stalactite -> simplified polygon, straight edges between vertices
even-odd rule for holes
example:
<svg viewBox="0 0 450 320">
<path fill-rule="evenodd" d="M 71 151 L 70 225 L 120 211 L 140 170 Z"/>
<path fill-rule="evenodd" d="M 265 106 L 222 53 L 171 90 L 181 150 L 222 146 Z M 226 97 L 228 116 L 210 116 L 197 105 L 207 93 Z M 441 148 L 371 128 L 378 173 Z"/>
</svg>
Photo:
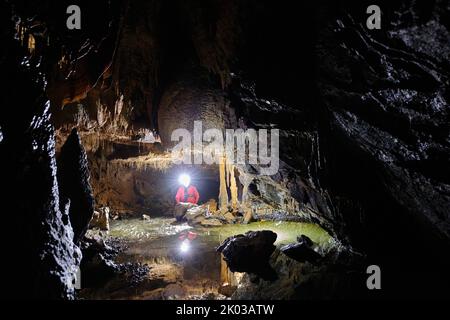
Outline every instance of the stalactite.
<svg viewBox="0 0 450 320">
<path fill-rule="evenodd" d="M 222 254 L 221 255 L 221 274 L 220 272 L 221 281 L 222 285 L 224 283 L 229 283 L 229 270 Z"/>
</svg>

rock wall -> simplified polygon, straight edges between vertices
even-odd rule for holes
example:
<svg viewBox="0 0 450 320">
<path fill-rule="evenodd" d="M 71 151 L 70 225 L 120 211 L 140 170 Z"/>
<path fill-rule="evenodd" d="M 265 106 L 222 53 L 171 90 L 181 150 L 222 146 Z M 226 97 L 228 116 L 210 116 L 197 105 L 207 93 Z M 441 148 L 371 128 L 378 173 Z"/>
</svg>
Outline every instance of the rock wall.
<svg viewBox="0 0 450 320">
<path fill-rule="evenodd" d="M 434 3 L 419 2 L 411 6 L 404 4 L 397 7 L 391 4 L 385 16 L 382 31 L 370 32 L 353 14 L 337 16 L 335 22 L 322 30 L 318 47 L 321 63 L 319 82 L 328 130 L 324 149 L 329 159 L 330 187 L 337 196 L 350 197 L 355 203 L 359 202 L 365 207 L 358 220 L 348 215 L 344 218 L 351 229 L 347 231 L 355 240 L 368 237 L 352 232 L 360 229 L 361 233 L 368 232 L 378 239 L 395 238 L 399 228 L 406 234 L 419 238 L 428 243 L 450 244 L 450 218 L 449 214 L 450 194 L 448 175 L 450 142 L 449 128 L 448 87 L 450 36 L 448 25 L 444 22 L 447 3 L 438 1 Z M 385 230 L 382 235 L 378 230 Z"/>
<path fill-rule="evenodd" d="M 70 206 L 69 211 L 69 215 L 74 234 L 74 240 L 78 245 L 86 233 L 89 222 L 92 218 L 94 211 L 94 199 L 90 182 L 90 170 L 86 153 L 82 145 L 76 129 L 73 129 L 67 140 L 62 147 L 57 163 L 58 167 L 58 174 L 57 174 L 59 185 L 61 209 L 65 206 L 68 201 Z"/>
<path fill-rule="evenodd" d="M 68 213 L 69 206 L 60 207 L 55 154 L 55 136 L 53 127 L 50 123 L 50 105 L 44 94 L 45 79 L 39 69 L 39 59 L 33 59 L 14 37 L 15 29 L 11 19 L 15 13 L 9 5 L 1 3 L 1 39 L 2 43 L 0 64 L 3 75 L 9 79 L 4 85 L 7 95 L 2 95 L 0 123 L 2 138 L 0 142 L 1 158 L 1 174 L 3 183 L 1 204 L 3 213 L 8 213 L 5 217 L 2 238 L 5 244 L 3 252 L 5 257 L 3 287 L 10 298 L 19 299 L 23 297 L 45 299 L 70 299 L 74 297 L 73 281 L 76 268 L 79 264 L 81 256 L 79 249 L 73 242 L 73 233 Z M 27 64 L 22 63 L 25 58 Z"/>
</svg>

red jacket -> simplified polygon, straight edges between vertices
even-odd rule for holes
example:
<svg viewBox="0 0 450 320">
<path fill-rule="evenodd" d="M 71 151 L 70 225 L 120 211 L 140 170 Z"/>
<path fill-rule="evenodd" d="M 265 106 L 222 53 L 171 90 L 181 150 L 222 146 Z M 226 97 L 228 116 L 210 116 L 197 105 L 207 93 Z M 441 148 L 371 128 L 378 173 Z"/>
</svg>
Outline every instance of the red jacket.
<svg viewBox="0 0 450 320">
<path fill-rule="evenodd" d="M 187 191 L 187 195 L 185 198 L 185 187 L 181 186 L 179 188 L 176 195 L 176 201 L 177 203 L 184 202 L 188 202 L 193 204 L 197 204 L 199 199 L 199 194 L 195 186 L 192 185 L 188 187 Z"/>
</svg>

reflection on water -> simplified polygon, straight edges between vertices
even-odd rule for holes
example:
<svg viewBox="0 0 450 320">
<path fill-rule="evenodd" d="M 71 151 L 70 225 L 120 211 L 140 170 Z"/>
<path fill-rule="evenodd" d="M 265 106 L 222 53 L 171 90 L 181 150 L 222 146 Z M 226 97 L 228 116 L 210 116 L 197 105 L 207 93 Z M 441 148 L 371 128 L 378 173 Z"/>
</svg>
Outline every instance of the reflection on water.
<svg viewBox="0 0 450 320">
<path fill-rule="evenodd" d="M 314 242 L 322 246 L 326 246 L 332 239 L 328 233 L 319 226 L 315 224 L 284 221 L 262 221 L 249 224 L 224 225 L 219 227 L 209 228 L 193 228 L 185 224 L 174 224 L 174 219 L 162 218 L 154 218 L 147 221 L 137 219 L 133 219 L 113 221 L 111 224 L 110 236 L 117 237 L 132 241 L 138 240 L 142 241 L 159 239 L 177 235 L 187 230 L 193 231 L 197 233 L 201 242 L 205 242 L 219 244 L 228 237 L 249 231 L 270 230 L 277 233 L 277 238 L 276 245 L 280 245 L 295 242 L 297 237 L 302 234 L 306 235 L 311 238 Z"/>
<path fill-rule="evenodd" d="M 118 287 L 116 278 L 102 288 L 92 288 L 84 293 L 88 298 L 125 299 L 191 299 L 208 294 L 217 295 L 218 288 L 224 283 L 235 283 L 235 275 L 230 272 L 216 251 L 216 247 L 229 236 L 246 233 L 247 231 L 270 230 L 278 234 L 276 245 L 280 246 L 284 244 L 296 242 L 297 237 L 302 234 L 306 235 L 325 250 L 332 245 L 332 239 L 327 232 L 316 225 L 307 223 L 266 221 L 253 223 L 246 225 L 227 225 L 211 228 L 193 228 L 185 224 L 176 224 L 174 219 L 164 218 L 154 218 L 149 220 L 131 219 L 111 221 L 109 237 L 119 238 L 126 243 L 126 249 L 115 258 L 117 263 L 140 263 L 149 266 L 150 270 L 145 280 L 131 290 L 129 285 L 120 280 L 120 286 L 128 289 L 110 291 L 109 287 Z M 182 242 L 178 236 L 189 231 L 197 233 L 196 240 L 190 241 L 188 250 L 181 250 Z"/>
<path fill-rule="evenodd" d="M 260 221 L 262 222 L 257 222 L 246 225 L 242 224 L 230 225 L 225 225 L 221 227 L 205 229 L 198 231 L 201 236 L 204 236 L 215 240 L 215 242 L 220 243 L 227 238 L 233 235 L 242 234 L 251 231 L 271 230 L 277 234 L 277 239 L 274 245 L 281 245 L 296 242 L 297 236 L 303 234 L 308 236 L 316 243 L 320 245 L 326 245 L 330 242 L 331 238 L 328 233 L 317 225 L 308 223 L 303 223 L 283 221 L 279 222 L 271 221 Z"/>
</svg>

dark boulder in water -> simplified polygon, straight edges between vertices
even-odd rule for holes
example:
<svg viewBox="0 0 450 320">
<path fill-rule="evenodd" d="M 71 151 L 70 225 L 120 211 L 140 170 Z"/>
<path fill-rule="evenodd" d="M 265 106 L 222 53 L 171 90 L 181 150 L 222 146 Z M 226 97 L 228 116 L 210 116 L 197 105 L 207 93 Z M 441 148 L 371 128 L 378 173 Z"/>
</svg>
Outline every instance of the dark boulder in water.
<svg viewBox="0 0 450 320">
<path fill-rule="evenodd" d="M 313 246 L 314 243 L 313 242 L 308 236 L 301 234 L 303 235 L 301 235 L 297 237 L 297 241 L 300 243 L 304 243 L 308 246 L 310 247 Z"/>
<path fill-rule="evenodd" d="M 271 231 L 265 230 L 263 231 L 250 231 L 243 235 L 238 235 L 227 238 L 218 248 L 217 251 L 222 253 L 225 261 L 232 272 L 243 272 L 252 273 L 266 280 L 271 280 L 276 279 L 276 274 L 269 264 L 269 259 L 275 248 L 274 243 L 277 238 L 277 234 Z"/>
<path fill-rule="evenodd" d="M 280 250 L 286 255 L 290 258 L 300 262 L 305 262 L 307 261 L 315 264 L 321 259 L 321 255 L 312 249 L 307 243 L 303 242 L 291 244 L 282 247 Z"/>
</svg>

